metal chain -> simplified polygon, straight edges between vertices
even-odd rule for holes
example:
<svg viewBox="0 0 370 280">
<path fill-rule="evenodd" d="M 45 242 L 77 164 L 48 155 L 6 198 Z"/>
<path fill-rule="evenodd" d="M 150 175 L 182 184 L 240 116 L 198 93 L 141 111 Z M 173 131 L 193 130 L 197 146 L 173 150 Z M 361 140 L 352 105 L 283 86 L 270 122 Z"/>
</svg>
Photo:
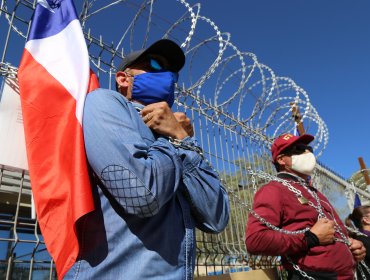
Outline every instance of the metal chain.
<svg viewBox="0 0 370 280">
<path fill-rule="evenodd" d="M 358 236 L 361 236 L 368 237 L 367 235 L 361 232 L 356 228 L 350 227 L 345 225 L 345 227 L 349 232 Z"/>
<path fill-rule="evenodd" d="M 308 191 L 315 200 L 317 204 L 318 205 L 314 205 L 311 201 L 308 201 L 308 204 L 315 209 L 319 213 L 318 218 L 327 218 L 322 209 L 321 202 L 320 204 L 320 199 L 317 194 L 316 192 L 309 190 L 307 184 L 302 178 L 298 177 L 295 177 L 298 179 L 298 183 L 304 187 L 307 188 Z M 337 237 L 334 238 L 335 241 L 342 242 L 348 246 L 352 245 L 348 239 L 342 231 L 336 220 L 334 216 L 332 214 L 332 218 L 335 224 L 335 232 L 336 232 L 340 235 L 341 239 Z M 297 197 L 302 197 L 302 195 L 301 191 L 295 188 L 286 180 L 285 180 L 278 178 L 274 178 L 274 181 L 278 181 L 279 182 L 285 186 L 291 191 L 296 194 Z"/>
<path fill-rule="evenodd" d="M 185 140 L 181 140 L 170 137 L 169 136 L 169 141 L 173 146 L 187 150 L 191 150 L 197 152 L 203 159 L 204 157 L 204 156 L 202 148 L 198 146 L 193 143 L 186 142 Z M 207 163 L 211 166 L 208 160 L 207 159 Z"/>
<path fill-rule="evenodd" d="M 262 223 L 266 225 L 268 227 L 274 230 L 285 234 L 292 235 L 299 234 L 303 234 L 311 229 L 308 227 L 307 227 L 304 229 L 303 230 L 291 231 L 279 228 L 273 225 L 267 221 L 253 210 L 250 210 L 250 213 L 258 220 Z"/>
<path fill-rule="evenodd" d="M 260 178 L 277 181 L 284 185 L 285 186 L 291 191 L 296 194 L 297 197 L 302 197 L 302 195 L 301 191 L 300 191 L 295 188 L 285 180 L 275 177 L 273 177 L 269 174 L 265 173 L 265 176 L 261 176 L 262 174 L 260 171 L 259 174 L 258 174 L 252 170 L 248 170 L 252 175 L 252 184 L 254 192 L 258 191 L 257 190 L 256 184 L 255 175 L 259 176 Z M 273 230 L 279 232 L 292 235 L 305 233 L 305 232 L 311 230 L 308 227 L 302 230 L 294 231 L 290 231 L 276 227 L 267 221 L 253 210 L 250 210 L 250 212 L 257 220 Z M 292 264 L 293 268 L 301 274 L 304 278 L 312 280 L 316 280 L 315 279 L 307 275 L 307 273 L 301 270 L 297 264 L 294 264 L 292 260 L 287 256 L 285 256 L 290 263 Z"/>
<path fill-rule="evenodd" d="M 286 187 L 291 191 L 298 197 L 302 196 L 302 193 L 285 180 L 260 171 L 256 172 L 250 169 L 246 170 L 252 177 L 252 187 L 255 193 L 257 190 L 257 184 L 255 178 L 257 176 L 262 179 L 279 182 Z M 300 234 L 306 232 L 311 228 L 306 228 L 302 230 L 294 231 L 290 231 L 278 228 L 267 221 L 253 210 L 244 202 L 240 200 L 240 198 L 231 190 L 228 192 L 236 198 L 238 202 L 247 207 L 247 208 L 254 217 L 262 223 L 273 230 L 287 234 Z M 310 276 L 305 272 L 301 270 L 297 264 L 294 264 L 292 260 L 287 256 L 285 256 L 292 265 L 294 269 L 300 273 L 306 279 L 314 280 L 316 279 Z M 318 207 L 311 202 L 308 204 L 319 212 L 319 217 L 322 212 L 322 217 L 326 217 L 322 210 L 321 204 L 317 194 L 313 192 L 316 195 L 312 195 L 318 203 Z M 338 239 L 334 241 L 345 242 L 348 246 L 350 241 L 346 242 L 344 241 L 349 239 L 343 237 L 343 241 Z M 303 180 L 299 180 L 299 176 L 298 178 L 299 182 L 305 186 L 307 185 Z M 332 217 L 335 221 L 336 225 L 337 225 L 336 221 L 334 217 Z M 370 269 L 368 272 L 370 273 Z"/>
<path fill-rule="evenodd" d="M 252 186 L 254 194 L 257 192 L 257 185 L 256 181 L 255 176 L 252 176 Z"/>
<path fill-rule="evenodd" d="M 361 267 L 361 265 L 365 268 L 368 274 L 370 275 L 370 268 L 366 265 L 365 261 L 361 261 L 358 265 L 358 267 Z M 365 278 L 363 279 L 366 279 L 366 277 L 364 274 Z"/>
<path fill-rule="evenodd" d="M 345 243 L 348 247 L 349 246 L 352 244 L 342 231 L 335 218 L 334 215 L 330 215 L 333 220 L 335 224 L 335 228 L 334 226 L 335 232 L 336 232 L 340 235 L 342 239 L 338 238 L 339 237 L 334 237 L 334 241 Z M 323 213 L 322 208 L 319 197 L 318 196 L 315 192 L 308 190 L 310 194 L 314 197 L 318 205 L 317 204 L 317 208 L 313 205 L 313 203 L 309 201 L 309 204 L 313 207 L 318 210 L 319 214 L 319 219 L 321 214 L 322 217 L 326 217 L 327 216 Z M 317 209 L 318 207 L 320 209 Z"/>
<path fill-rule="evenodd" d="M 361 274 L 362 279 L 367 279 L 365 274 L 364 274 L 363 270 L 361 266 L 363 266 L 366 270 L 369 276 L 370 274 L 370 270 L 368 266 L 366 265 L 365 261 L 360 261 L 357 266 L 359 271 Z M 352 227 L 345 226 L 347 230 L 353 234 L 358 235 L 356 236 L 361 236 L 368 237 L 367 235 L 361 232 L 356 228 L 352 228 Z"/>
<path fill-rule="evenodd" d="M 316 193 L 317 192 L 311 191 L 308 189 L 308 191 L 315 200 L 316 200 L 317 206 L 316 206 L 310 201 L 308 201 L 308 204 L 312 207 L 316 209 L 316 210 L 319 214 L 318 218 L 327 218 L 325 214 L 323 212 L 319 197 L 318 196 Z"/>
<path fill-rule="evenodd" d="M 318 212 L 318 218 L 327 218 L 323 211 L 321 206 L 320 199 L 316 193 L 309 190 L 306 182 L 300 177 L 295 177 L 298 179 L 298 183 L 307 189 L 308 191 L 315 200 L 317 204 L 316 205 L 310 201 L 306 202 Z M 269 174 L 265 173 L 265 175 L 260 177 L 281 183 L 284 186 L 288 188 L 288 190 L 292 192 L 299 198 L 303 197 L 302 192 L 294 187 L 286 180 L 276 177 L 274 177 Z M 255 211 L 251 210 L 251 214 L 261 222 L 273 230 L 287 234 L 296 234 L 303 233 L 309 230 L 310 228 L 298 231 L 288 231 L 279 228 L 266 221 L 263 217 L 259 216 Z M 335 231 L 340 235 L 342 239 L 335 237 L 333 241 L 342 242 L 348 246 L 352 245 L 349 240 L 342 231 L 335 218 L 332 214 L 331 216 L 335 224 Z M 294 263 L 288 256 L 285 256 L 292 265 L 294 269 L 300 273 L 305 279 L 316 280 L 300 269 L 298 265 Z M 258 173 L 251 170 L 253 186 L 253 189 L 256 190 L 255 182 L 253 174 L 258 176 L 262 173 L 258 174 Z M 293 174 L 288 173 L 292 176 Z"/>
<path fill-rule="evenodd" d="M 367 279 L 365 274 L 362 268 L 361 267 L 360 263 L 359 262 L 358 266 L 357 266 L 363 280 L 364 278 L 366 280 Z M 357 272 L 356 275 L 357 277 Z"/>
<path fill-rule="evenodd" d="M 292 260 L 287 256 L 286 255 L 287 260 L 292 264 L 293 268 L 299 272 L 304 278 L 312 280 L 314 280 L 316 279 L 310 276 L 305 272 L 301 270 L 297 264 L 294 264 Z"/>
</svg>

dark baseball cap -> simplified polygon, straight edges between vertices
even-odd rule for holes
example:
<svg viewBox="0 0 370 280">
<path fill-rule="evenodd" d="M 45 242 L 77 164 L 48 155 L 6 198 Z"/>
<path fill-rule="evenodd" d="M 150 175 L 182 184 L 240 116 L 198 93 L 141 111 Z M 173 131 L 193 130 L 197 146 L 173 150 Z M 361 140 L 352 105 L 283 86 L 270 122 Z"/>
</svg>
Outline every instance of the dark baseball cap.
<svg viewBox="0 0 370 280">
<path fill-rule="evenodd" d="M 132 52 L 126 55 L 123 59 L 120 65 L 118 66 L 117 71 L 122 71 L 124 70 L 134 63 L 147 55 L 153 54 L 158 55 L 166 59 L 169 65 L 168 70 L 178 73 L 185 64 L 185 57 L 184 53 L 180 47 L 176 43 L 171 40 L 167 39 L 161 39 L 152 44 L 148 48 Z"/>
<path fill-rule="evenodd" d="M 308 144 L 312 141 L 314 140 L 314 136 L 313 136 L 309 134 L 304 134 L 300 136 L 295 136 L 291 134 L 284 134 L 275 139 L 272 145 L 271 150 L 273 162 L 275 162 L 279 154 L 287 148 L 292 146 L 296 143 L 301 143 Z"/>
</svg>

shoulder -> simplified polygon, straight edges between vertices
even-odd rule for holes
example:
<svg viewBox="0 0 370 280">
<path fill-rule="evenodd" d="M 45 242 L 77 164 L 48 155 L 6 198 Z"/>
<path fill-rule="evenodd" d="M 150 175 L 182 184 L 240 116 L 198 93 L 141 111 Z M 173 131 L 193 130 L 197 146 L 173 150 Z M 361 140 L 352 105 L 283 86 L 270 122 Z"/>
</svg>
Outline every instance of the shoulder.
<svg viewBox="0 0 370 280">
<path fill-rule="evenodd" d="M 277 200 L 281 197 L 282 197 L 285 192 L 285 190 L 284 186 L 280 183 L 276 181 L 271 181 L 259 188 L 255 195 L 255 200 L 261 199 L 270 201 L 271 200 Z"/>
<path fill-rule="evenodd" d="M 109 102 L 109 100 L 119 100 L 123 102 L 128 102 L 126 98 L 121 94 L 116 91 L 102 88 L 99 88 L 87 94 L 85 102 L 87 104 L 93 104 L 97 102 L 105 102 L 103 101 Z"/>
<path fill-rule="evenodd" d="M 276 181 L 271 181 L 261 187 L 257 192 L 257 193 L 274 192 L 279 192 L 279 194 L 282 190 L 283 192 L 283 188 L 282 184 Z"/>
<path fill-rule="evenodd" d="M 132 126 L 132 122 L 139 119 L 139 115 L 132 105 L 124 96 L 117 92 L 112 90 L 104 89 L 100 88 L 87 94 L 84 106 L 83 117 L 83 127 L 90 127 L 95 129 L 98 126 L 104 126 L 106 127 L 111 126 L 118 127 L 127 124 L 131 123 L 130 126 Z"/>
<path fill-rule="evenodd" d="M 286 194 L 286 189 L 278 182 L 274 181 L 270 181 L 270 182 L 262 186 L 255 194 L 253 201 L 253 209 L 257 211 L 261 215 L 263 215 L 270 211 L 277 212 L 283 211 L 284 205 L 286 204 L 285 200 Z"/>
<path fill-rule="evenodd" d="M 130 102 L 121 94 L 115 91 L 107 89 L 99 88 L 87 94 L 85 101 L 84 108 L 84 117 L 93 115 L 97 116 L 101 114 L 115 114 L 119 113 L 117 116 L 124 111 L 128 111 L 129 106 Z"/>
</svg>

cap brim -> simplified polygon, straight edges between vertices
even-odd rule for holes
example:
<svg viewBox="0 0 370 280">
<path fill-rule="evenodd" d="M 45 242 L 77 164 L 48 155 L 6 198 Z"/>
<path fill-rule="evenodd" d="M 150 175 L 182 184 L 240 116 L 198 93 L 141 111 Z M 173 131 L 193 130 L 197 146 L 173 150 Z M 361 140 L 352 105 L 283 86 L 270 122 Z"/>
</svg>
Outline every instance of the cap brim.
<svg viewBox="0 0 370 280">
<path fill-rule="evenodd" d="M 294 141 L 295 143 L 300 142 L 304 142 L 302 143 L 308 144 L 314 140 L 314 136 L 313 136 L 309 134 L 304 134 L 298 137 L 296 141 Z"/>
<path fill-rule="evenodd" d="M 313 136 L 309 134 L 303 134 L 293 141 L 288 145 L 281 150 L 284 150 L 292 146 L 297 143 L 301 143 L 308 144 L 314 140 L 314 136 Z"/>
</svg>

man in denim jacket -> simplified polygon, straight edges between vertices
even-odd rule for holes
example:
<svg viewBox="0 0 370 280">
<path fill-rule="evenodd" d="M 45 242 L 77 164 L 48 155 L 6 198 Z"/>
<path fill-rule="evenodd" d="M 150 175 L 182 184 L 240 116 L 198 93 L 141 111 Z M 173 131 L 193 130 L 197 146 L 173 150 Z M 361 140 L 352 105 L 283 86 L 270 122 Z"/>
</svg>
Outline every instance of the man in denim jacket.
<svg viewBox="0 0 370 280">
<path fill-rule="evenodd" d="M 190 121 L 183 113 L 173 113 L 170 108 L 174 99 L 174 85 L 177 80 L 178 73 L 185 63 L 184 53 L 177 44 L 169 40 L 159 40 L 147 49 L 131 53 L 125 57 L 116 74 L 117 91 L 99 89 L 88 94 L 85 104 L 83 120 L 83 127 L 87 157 L 91 170 L 91 176 L 96 210 L 79 223 L 80 256 L 64 279 L 141 279 L 192 279 L 195 262 L 195 228 L 211 233 L 218 233 L 226 227 L 229 215 L 229 207 L 227 194 L 216 173 L 206 161 L 196 141 L 191 137 L 193 133 Z"/>
</svg>

